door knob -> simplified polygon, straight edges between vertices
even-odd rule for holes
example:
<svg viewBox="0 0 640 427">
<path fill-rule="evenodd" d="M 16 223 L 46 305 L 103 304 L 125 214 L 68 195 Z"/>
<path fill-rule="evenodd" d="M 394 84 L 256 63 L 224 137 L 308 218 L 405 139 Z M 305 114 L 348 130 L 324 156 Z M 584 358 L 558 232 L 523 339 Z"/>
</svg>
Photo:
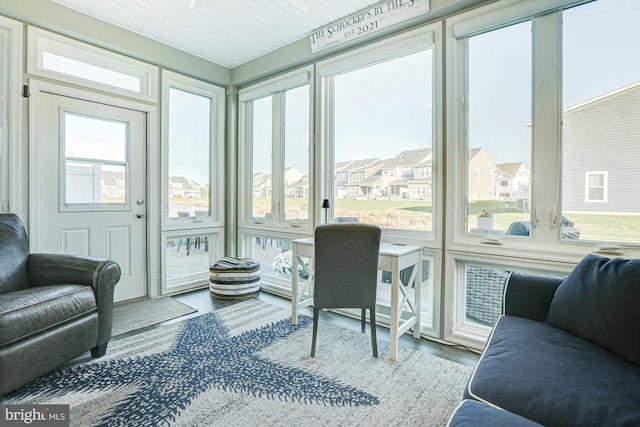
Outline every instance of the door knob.
<svg viewBox="0 0 640 427">
<path fill-rule="evenodd" d="M 136 217 L 140 219 L 144 218 L 144 214 L 142 212 L 138 212 L 136 216 L 138 216 Z"/>
</svg>

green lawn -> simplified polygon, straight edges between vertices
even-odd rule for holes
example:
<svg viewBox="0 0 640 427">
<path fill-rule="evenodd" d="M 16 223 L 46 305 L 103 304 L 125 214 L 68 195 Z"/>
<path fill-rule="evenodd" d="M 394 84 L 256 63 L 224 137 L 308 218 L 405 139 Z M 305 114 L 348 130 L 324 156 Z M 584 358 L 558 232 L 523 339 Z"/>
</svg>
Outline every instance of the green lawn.
<svg viewBox="0 0 640 427">
<path fill-rule="evenodd" d="M 432 207 L 430 202 L 415 200 L 371 200 L 337 199 L 333 207 L 334 217 L 359 217 L 361 222 L 371 222 L 386 227 L 430 231 L 432 227 Z M 580 230 L 580 240 L 624 242 L 640 242 L 640 215 L 592 214 L 565 212 L 564 216 L 574 222 L 574 227 Z M 530 220 L 530 213 L 516 210 L 516 202 L 509 202 L 507 207 L 504 201 L 471 201 L 468 206 L 469 226 L 471 230 L 477 228 L 477 214 L 484 210 L 490 212 L 494 219 L 494 229 L 498 234 L 503 233 L 507 230 L 510 224 L 516 221 Z M 270 199 L 262 198 L 254 198 L 254 212 L 263 214 L 270 210 Z M 286 199 L 287 210 L 293 213 L 302 208 L 305 202 L 303 199 Z"/>
</svg>

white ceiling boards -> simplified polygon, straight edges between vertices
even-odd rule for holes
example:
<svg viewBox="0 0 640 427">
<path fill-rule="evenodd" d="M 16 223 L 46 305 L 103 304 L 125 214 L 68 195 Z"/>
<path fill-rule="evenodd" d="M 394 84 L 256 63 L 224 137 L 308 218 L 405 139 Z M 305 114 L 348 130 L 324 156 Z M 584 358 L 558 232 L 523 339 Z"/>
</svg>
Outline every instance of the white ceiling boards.
<svg viewBox="0 0 640 427">
<path fill-rule="evenodd" d="M 330 23 L 382 2 L 374 0 L 163 0 L 51 0 L 60 5 L 166 44 L 229 68 L 235 67 L 290 43 L 305 38 L 314 31 Z"/>
</svg>

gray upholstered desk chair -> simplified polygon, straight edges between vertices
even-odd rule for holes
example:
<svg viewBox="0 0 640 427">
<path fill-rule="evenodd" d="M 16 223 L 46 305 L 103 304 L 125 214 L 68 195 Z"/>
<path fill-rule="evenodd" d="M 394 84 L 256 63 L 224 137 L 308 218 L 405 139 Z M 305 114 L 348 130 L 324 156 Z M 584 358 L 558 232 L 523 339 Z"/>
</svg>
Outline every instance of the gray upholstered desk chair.
<svg viewBox="0 0 640 427">
<path fill-rule="evenodd" d="M 377 285 L 377 275 L 381 230 L 377 225 L 358 223 L 337 223 L 317 226 L 315 230 L 314 255 L 315 266 L 313 306 L 314 315 L 311 357 L 315 357 L 318 321 L 320 309 L 347 308 L 361 308 L 362 333 L 365 331 L 366 308 L 370 310 L 371 333 L 373 356 L 378 358 L 375 322 L 375 316 Z"/>
</svg>

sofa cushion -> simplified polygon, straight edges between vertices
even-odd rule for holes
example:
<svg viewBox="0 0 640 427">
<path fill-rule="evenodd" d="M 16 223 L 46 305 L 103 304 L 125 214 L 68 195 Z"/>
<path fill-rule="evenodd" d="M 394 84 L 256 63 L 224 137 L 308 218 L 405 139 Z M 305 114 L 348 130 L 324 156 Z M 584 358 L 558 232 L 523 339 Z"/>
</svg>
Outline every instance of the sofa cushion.
<svg viewBox="0 0 640 427">
<path fill-rule="evenodd" d="M 57 285 L 36 287 L 0 294 L 0 347 L 5 346 L 22 339 L 29 337 L 77 318 L 96 311 L 96 303 L 93 289 L 89 286 L 77 285 Z"/>
<path fill-rule="evenodd" d="M 464 400 L 456 409 L 449 421 L 446 427 L 485 427 L 489 426 L 494 427 L 542 427 L 541 425 L 532 421 L 512 413 L 477 401 L 469 400 Z"/>
<path fill-rule="evenodd" d="M 640 426 L 640 368 L 603 348 L 560 329 L 545 323 L 513 316 L 501 316 L 469 381 L 465 397 L 489 403 L 544 425 L 569 427 L 634 426 Z"/>
<path fill-rule="evenodd" d="M 557 289 L 552 301 L 546 322 L 604 347 L 635 364 L 640 366 L 640 341 L 637 334 L 640 329 L 640 311 L 637 306 L 640 299 L 640 259 L 611 259 L 602 256 L 590 254 L 583 259 Z"/>
</svg>

